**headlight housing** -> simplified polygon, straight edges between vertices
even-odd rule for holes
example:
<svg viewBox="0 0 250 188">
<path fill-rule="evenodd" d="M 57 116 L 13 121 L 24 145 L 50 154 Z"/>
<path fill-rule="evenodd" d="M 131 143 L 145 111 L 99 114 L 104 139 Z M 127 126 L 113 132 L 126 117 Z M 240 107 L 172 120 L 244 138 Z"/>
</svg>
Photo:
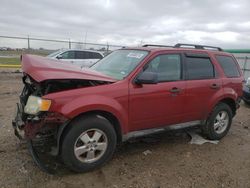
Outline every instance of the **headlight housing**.
<svg viewBox="0 0 250 188">
<path fill-rule="evenodd" d="M 48 111 L 51 105 L 51 100 L 45 99 L 40 98 L 40 97 L 30 95 L 28 99 L 25 107 L 24 108 L 24 112 L 28 114 L 34 115 L 41 111 Z"/>
</svg>

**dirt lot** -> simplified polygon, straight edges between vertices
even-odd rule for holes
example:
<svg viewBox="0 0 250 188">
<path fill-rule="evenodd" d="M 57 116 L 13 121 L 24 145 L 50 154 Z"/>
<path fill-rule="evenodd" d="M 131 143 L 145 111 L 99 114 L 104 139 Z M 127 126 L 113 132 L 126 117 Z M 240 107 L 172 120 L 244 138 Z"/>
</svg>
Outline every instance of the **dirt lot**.
<svg viewBox="0 0 250 188">
<path fill-rule="evenodd" d="M 190 138 L 184 131 L 180 132 L 176 132 L 166 133 L 145 139 L 140 139 L 132 143 L 125 143 L 122 147 L 118 147 L 112 161 L 100 169 L 93 172 L 82 174 L 75 174 L 63 168 L 58 168 L 59 172 L 55 175 L 49 175 L 41 171 L 34 163 L 26 148 L 26 144 L 20 144 L 19 140 L 14 136 L 11 124 L 11 120 L 13 116 L 18 95 L 22 86 L 20 73 L 0 73 L 0 97 L 1 101 L 0 116 L 0 187 L 59 187 L 63 188 L 72 187 L 148 187 L 156 188 L 163 187 L 235 187 L 250 187 L 250 108 L 242 104 L 240 109 L 233 123 L 232 128 L 227 136 L 216 145 L 207 143 L 201 146 L 189 144 Z M 142 152 L 149 150 L 147 156 Z"/>
</svg>

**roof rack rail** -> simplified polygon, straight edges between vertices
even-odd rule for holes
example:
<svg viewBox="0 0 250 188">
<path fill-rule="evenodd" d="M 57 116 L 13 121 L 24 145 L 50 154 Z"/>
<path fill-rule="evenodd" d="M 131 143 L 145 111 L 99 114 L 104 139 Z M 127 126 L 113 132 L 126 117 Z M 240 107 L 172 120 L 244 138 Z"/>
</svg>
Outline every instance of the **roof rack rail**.
<svg viewBox="0 0 250 188">
<path fill-rule="evenodd" d="M 209 46 L 203 45 L 189 44 L 188 44 L 179 43 L 175 45 L 174 48 L 180 48 L 185 47 L 183 48 L 188 47 L 194 47 L 196 49 L 210 50 L 214 50 L 223 51 L 223 49 L 219 47 Z"/>
<path fill-rule="evenodd" d="M 150 44 L 146 44 L 141 47 L 169 47 L 173 48 L 173 46 L 161 45 Z"/>
</svg>

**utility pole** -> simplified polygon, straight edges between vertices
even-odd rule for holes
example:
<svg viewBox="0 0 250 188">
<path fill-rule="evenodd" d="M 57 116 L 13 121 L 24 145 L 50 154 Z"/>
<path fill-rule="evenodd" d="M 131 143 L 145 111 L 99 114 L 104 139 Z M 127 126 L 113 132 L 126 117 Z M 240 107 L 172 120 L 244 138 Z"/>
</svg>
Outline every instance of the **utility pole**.
<svg viewBox="0 0 250 188">
<path fill-rule="evenodd" d="M 108 55 L 109 49 L 109 45 L 107 41 L 107 48 L 106 49 Z"/>
<path fill-rule="evenodd" d="M 28 50 L 30 50 L 30 41 L 29 34 L 27 39 L 28 43 Z"/>
<path fill-rule="evenodd" d="M 69 49 L 71 49 L 71 41 L 69 37 Z"/>
<path fill-rule="evenodd" d="M 84 49 L 86 49 L 86 44 L 87 38 L 88 30 L 86 30 L 85 35 L 84 43 L 85 43 Z"/>
</svg>

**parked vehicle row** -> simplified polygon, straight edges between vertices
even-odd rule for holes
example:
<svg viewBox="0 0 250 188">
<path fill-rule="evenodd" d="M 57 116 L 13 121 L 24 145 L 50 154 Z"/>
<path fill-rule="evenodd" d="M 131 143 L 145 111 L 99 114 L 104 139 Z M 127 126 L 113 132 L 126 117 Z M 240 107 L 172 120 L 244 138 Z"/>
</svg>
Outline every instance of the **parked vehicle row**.
<svg viewBox="0 0 250 188">
<path fill-rule="evenodd" d="M 194 126 L 200 127 L 204 135 L 210 140 L 218 140 L 224 137 L 228 132 L 239 105 L 242 94 L 243 75 L 235 58 L 230 54 L 217 47 L 183 44 L 178 44 L 172 47 L 146 45 L 138 48 L 126 48 L 115 51 L 102 59 L 88 69 L 81 69 L 46 58 L 30 55 L 22 55 L 22 67 L 24 74 L 23 78 L 24 88 L 17 106 L 17 113 L 13 123 L 15 134 L 20 138 L 24 138 L 33 146 L 38 143 L 55 156 L 60 156 L 67 167 L 78 172 L 85 172 L 101 166 L 111 158 L 115 150 L 117 143 L 133 138 L 163 131 Z M 34 148 L 30 147 L 34 158 L 41 167 L 42 163 L 34 153 Z"/>
</svg>

